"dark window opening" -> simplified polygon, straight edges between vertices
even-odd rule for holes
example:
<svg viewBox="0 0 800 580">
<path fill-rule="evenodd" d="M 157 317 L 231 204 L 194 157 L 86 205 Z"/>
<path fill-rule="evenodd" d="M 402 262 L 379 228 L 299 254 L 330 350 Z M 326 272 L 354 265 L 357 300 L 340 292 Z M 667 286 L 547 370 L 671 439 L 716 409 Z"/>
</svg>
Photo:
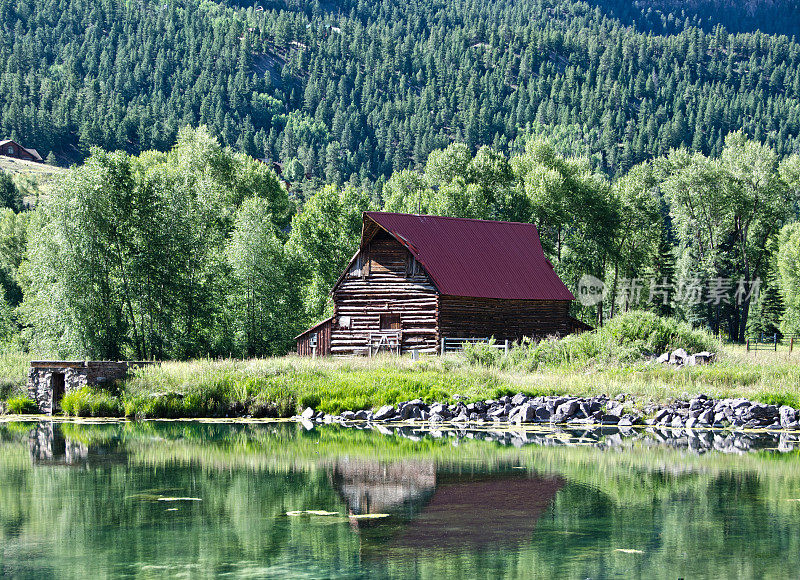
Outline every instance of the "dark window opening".
<svg viewBox="0 0 800 580">
<path fill-rule="evenodd" d="M 380 314 L 380 329 L 383 331 L 400 330 L 401 326 L 400 321 L 400 314 L 388 314 Z"/>
<path fill-rule="evenodd" d="M 64 373 L 53 373 L 51 377 L 52 393 L 52 397 L 51 412 L 55 412 L 61 408 L 61 401 L 64 395 L 65 387 L 65 378 Z"/>
<path fill-rule="evenodd" d="M 419 273 L 420 269 L 417 261 L 414 256 L 410 255 L 407 256 L 406 267 L 406 276 L 411 277 L 415 276 Z"/>
</svg>

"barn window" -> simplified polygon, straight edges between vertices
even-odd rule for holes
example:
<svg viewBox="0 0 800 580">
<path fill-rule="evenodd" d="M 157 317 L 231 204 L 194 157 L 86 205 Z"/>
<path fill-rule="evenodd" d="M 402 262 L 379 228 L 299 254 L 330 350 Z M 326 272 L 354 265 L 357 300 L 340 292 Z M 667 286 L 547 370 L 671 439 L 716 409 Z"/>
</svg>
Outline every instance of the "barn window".
<svg viewBox="0 0 800 580">
<path fill-rule="evenodd" d="M 361 275 L 362 263 L 362 257 L 360 253 L 356 258 L 351 268 L 350 273 L 351 277 L 358 277 Z"/>
<path fill-rule="evenodd" d="M 399 330 L 401 329 L 400 320 L 400 315 L 392 313 L 380 314 L 380 328 L 382 331 Z"/>
<path fill-rule="evenodd" d="M 406 261 L 406 277 L 412 277 L 418 274 L 420 269 L 417 261 L 413 255 L 409 254 L 408 253 Z"/>
<path fill-rule="evenodd" d="M 8 154 L 12 155 L 14 153 L 14 149 L 13 146 L 9 146 L 8 149 Z"/>
<path fill-rule="evenodd" d="M 339 319 L 339 327 L 343 329 L 349 329 L 351 325 L 351 317 L 349 316 L 340 316 Z"/>
</svg>

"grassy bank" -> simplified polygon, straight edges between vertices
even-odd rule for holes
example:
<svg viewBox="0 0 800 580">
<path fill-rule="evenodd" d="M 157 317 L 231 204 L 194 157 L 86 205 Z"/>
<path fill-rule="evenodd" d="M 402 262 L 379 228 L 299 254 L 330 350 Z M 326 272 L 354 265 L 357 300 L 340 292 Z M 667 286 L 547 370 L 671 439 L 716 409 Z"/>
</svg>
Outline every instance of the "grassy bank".
<svg viewBox="0 0 800 580">
<path fill-rule="evenodd" d="M 671 321 L 636 312 L 614 320 L 598 332 L 520 345 L 508 354 L 488 347 L 478 347 L 457 355 L 420 358 L 381 356 L 370 359 L 303 359 L 293 356 L 251 360 L 201 360 L 165 363 L 137 370 L 134 375 L 111 391 L 84 390 L 68 394 L 61 405 L 68 414 L 79 416 L 127 416 L 139 418 L 239 416 L 288 417 L 308 406 L 328 413 L 373 408 L 418 398 L 426 402 L 487 399 L 520 392 L 531 395 L 569 394 L 586 396 L 628 394 L 636 398 L 639 406 L 703 393 L 714 398 L 741 396 L 762 402 L 800 406 L 800 354 L 785 351 L 748 353 L 740 346 L 722 346 L 706 334 Z M 647 357 L 680 346 L 691 352 L 706 349 L 719 352 L 716 364 L 678 369 L 646 362 Z M 18 354 L 4 364 L 0 358 L 0 372 L 23 373 Z"/>
</svg>

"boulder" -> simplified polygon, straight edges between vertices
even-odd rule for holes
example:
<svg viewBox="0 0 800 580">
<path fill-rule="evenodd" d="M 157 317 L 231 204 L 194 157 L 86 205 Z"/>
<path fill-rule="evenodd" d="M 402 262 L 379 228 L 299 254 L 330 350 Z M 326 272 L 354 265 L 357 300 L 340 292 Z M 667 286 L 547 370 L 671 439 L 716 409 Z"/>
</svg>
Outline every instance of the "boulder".
<svg viewBox="0 0 800 580">
<path fill-rule="evenodd" d="M 302 419 L 307 420 L 309 420 L 313 418 L 315 414 L 315 410 L 310 407 L 307 407 L 301 414 Z"/>
<path fill-rule="evenodd" d="M 529 400 L 529 397 L 526 396 L 520 393 L 516 395 L 511 399 L 511 404 L 517 406 L 521 405 Z"/>
<path fill-rule="evenodd" d="M 672 364 L 676 364 L 680 365 L 684 363 L 688 356 L 688 353 L 682 348 L 678 348 L 670 354 L 669 362 Z"/>
<path fill-rule="evenodd" d="M 569 400 L 563 403 L 556 408 L 556 415 L 560 415 L 567 418 L 573 415 L 578 408 L 578 404 L 577 400 Z"/>
<path fill-rule="evenodd" d="M 708 351 L 702 351 L 694 355 L 696 364 L 707 364 L 712 363 L 716 355 Z"/>
<path fill-rule="evenodd" d="M 517 416 L 518 420 L 522 422 L 528 423 L 532 422 L 536 420 L 537 407 L 529 403 L 525 403 L 520 409 L 521 409 Z"/>
<path fill-rule="evenodd" d="M 797 417 L 797 413 L 795 409 L 789 406 L 784 405 L 779 408 L 780 422 L 783 427 L 788 427 L 795 422 Z"/>
<path fill-rule="evenodd" d="M 401 419 L 406 420 L 418 418 L 420 414 L 420 410 L 418 405 L 413 403 L 408 403 L 402 407 L 401 414 Z"/>
<path fill-rule="evenodd" d="M 395 408 L 391 405 L 384 405 L 374 414 L 373 419 L 379 421 L 385 420 L 391 418 L 395 415 Z"/>
<path fill-rule="evenodd" d="M 707 425 L 711 425 L 714 421 L 714 413 L 713 409 L 707 409 L 700 414 L 697 419 L 700 424 Z"/>
</svg>

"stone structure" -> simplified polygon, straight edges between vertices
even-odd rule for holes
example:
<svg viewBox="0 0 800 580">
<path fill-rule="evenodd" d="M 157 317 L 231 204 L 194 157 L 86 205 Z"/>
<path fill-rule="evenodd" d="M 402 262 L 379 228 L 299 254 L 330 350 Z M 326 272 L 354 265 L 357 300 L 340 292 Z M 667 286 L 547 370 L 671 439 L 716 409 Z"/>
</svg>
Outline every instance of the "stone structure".
<svg viewBox="0 0 800 580">
<path fill-rule="evenodd" d="M 94 387 L 103 386 L 125 377 L 130 369 L 153 363 L 137 361 L 32 361 L 27 384 L 29 397 L 36 402 L 41 412 L 51 415 L 60 409 L 60 401 L 66 393 L 88 386 Z"/>
</svg>

